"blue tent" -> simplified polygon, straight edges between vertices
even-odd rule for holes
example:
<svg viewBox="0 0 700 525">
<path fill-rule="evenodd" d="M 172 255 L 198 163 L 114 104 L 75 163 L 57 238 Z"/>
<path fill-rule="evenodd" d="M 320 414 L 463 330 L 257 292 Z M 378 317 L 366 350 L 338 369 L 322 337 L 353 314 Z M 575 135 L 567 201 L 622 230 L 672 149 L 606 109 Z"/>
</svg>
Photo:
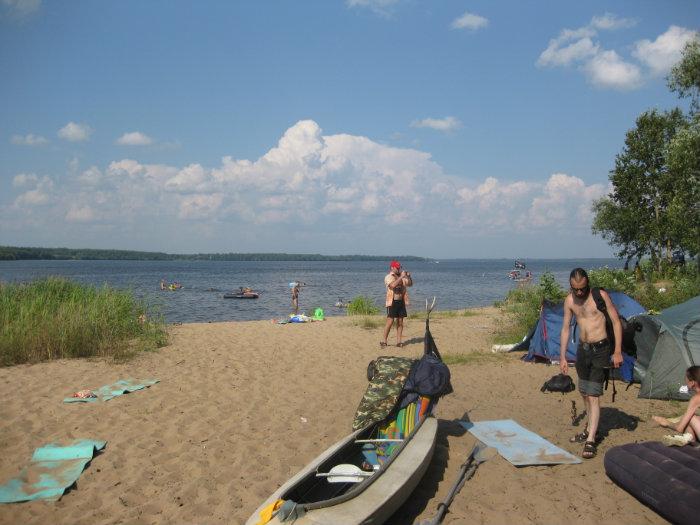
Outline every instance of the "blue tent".
<svg viewBox="0 0 700 525">
<path fill-rule="evenodd" d="M 541 359 L 549 361 L 560 361 L 560 335 L 563 323 L 564 312 L 563 303 L 554 303 L 545 301 L 542 306 L 539 320 L 530 341 L 528 354 L 523 358 L 527 361 Z M 619 314 L 628 319 L 634 316 L 644 313 L 645 309 L 633 299 L 622 292 L 607 291 Z M 576 320 L 572 320 L 572 326 L 566 354 L 567 361 L 572 362 L 576 361 L 576 351 L 578 343 L 578 330 L 574 330 Z"/>
</svg>

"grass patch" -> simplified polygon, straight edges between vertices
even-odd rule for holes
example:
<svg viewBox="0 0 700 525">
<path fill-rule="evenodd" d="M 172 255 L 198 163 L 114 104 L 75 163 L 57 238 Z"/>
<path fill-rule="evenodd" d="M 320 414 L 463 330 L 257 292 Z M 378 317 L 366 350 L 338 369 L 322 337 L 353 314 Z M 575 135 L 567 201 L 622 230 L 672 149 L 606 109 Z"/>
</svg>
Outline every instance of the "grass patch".
<svg viewBox="0 0 700 525">
<path fill-rule="evenodd" d="M 150 350 L 163 346 L 168 342 L 163 318 L 148 316 L 145 304 L 137 300 L 131 292 L 116 290 L 107 286 L 99 288 L 69 281 L 61 278 L 50 277 L 25 284 L 0 284 L 0 366 L 8 366 L 22 363 L 32 363 L 54 359 L 99 356 L 107 356 L 122 360 L 140 351 Z"/>
<path fill-rule="evenodd" d="M 370 330 L 371 329 L 375 329 L 384 326 L 384 320 L 383 318 L 368 316 L 358 316 L 352 319 L 352 324 L 361 328 Z"/>
<path fill-rule="evenodd" d="M 366 296 L 356 296 L 349 304 L 347 310 L 347 315 L 374 315 L 380 312 L 379 308 L 374 303 L 373 298 Z"/>
<path fill-rule="evenodd" d="M 442 354 L 443 360 L 447 365 L 471 365 L 484 363 L 503 362 L 509 359 L 508 355 L 503 353 L 471 352 L 473 353 L 461 354 Z"/>
<path fill-rule="evenodd" d="M 470 317 L 479 315 L 479 313 L 475 311 L 471 310 L 444 310 L 442 311 L 433 311 L 430 315 L 431 319 L 444 319 L 462 317 Z M 426 311 L 416 311 L 408 315 L 409 319 L 425 320 L 426 316 Z"/>
</svg>

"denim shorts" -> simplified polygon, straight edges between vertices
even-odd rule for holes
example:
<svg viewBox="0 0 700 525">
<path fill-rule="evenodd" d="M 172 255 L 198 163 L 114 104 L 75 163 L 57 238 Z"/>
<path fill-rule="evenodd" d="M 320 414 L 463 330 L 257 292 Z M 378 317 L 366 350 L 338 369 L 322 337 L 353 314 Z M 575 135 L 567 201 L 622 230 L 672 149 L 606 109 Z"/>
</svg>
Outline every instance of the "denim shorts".
<svg viewBox="0 0 700 525">
<path fill-rule="evenodd" d="M 584 395 L 599 397 L 603 394 L 603 388 L 606 378 L 606 372 L 610 365 L 611 346 L 609 339 L 605 339 L 595 343 L 579 343 L 577 350 L 576 363 L 575 365 L 579 381 L 579 391 Z"/>
</svg>

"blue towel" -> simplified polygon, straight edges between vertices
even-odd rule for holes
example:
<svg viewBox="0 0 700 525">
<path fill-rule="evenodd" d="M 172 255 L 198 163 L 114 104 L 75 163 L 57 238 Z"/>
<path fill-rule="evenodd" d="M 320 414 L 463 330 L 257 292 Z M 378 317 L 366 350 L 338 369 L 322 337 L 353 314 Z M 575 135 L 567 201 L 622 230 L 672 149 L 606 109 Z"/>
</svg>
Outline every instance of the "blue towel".
<svg viewBox="0 0 700 525">
<path fill-rule="evenodd" d="M 119 380 L 112 384 L 103 386 L 93 392 L 98 397 L 88 398 L 69 397 L 64 399 L 64 403 L 86 402 L 107 401 L 122 394 L 143 389 L 159 382 L 159 380 L 155 379 L 141 380 L 128 379 L 124 380 Z"/>
<path fill-rule="evenodd" d="M 66 489 L 73 485 L 92 458 L 95 452 L 103 449 L 107 441 L 87 440 L 75 440 L 69 445 L 63 446 L 52 443 L 36 449 L 33 455 L 29 467 L 23 469 L 18 478 L 12 479 L 4 485 L 0 485 L 0 503 L 9 503 L 42 499 L 60 499 Z"/>
<path fill-rule="evenodd" d="M 494 421 L 472 422 L 461 421 L 460 424 L 479 440 L 489 446 L 497 449 L 499 454 L 515 466 L 565 464 L 574 464 L 581 463 L 581 459 L 558 447 L 536 434 L 526 429 L 513 420 L 496 420 Z"/>
</svg>

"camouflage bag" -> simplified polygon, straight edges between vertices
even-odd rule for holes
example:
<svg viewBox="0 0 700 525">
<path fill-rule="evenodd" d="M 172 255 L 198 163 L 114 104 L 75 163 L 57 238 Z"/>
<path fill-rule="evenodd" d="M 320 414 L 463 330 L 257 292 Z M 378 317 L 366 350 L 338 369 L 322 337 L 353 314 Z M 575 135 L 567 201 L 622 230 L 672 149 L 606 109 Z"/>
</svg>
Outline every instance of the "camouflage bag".
<svg viewBox="0 0 700 525">
<path fill-rule="evenodd" d="M 378 358 L 370 363 L 368 369 L 368 378 L 370 382 L 364 395 L 357 409 L 352 428 L 356 430 L 384 419 L 390 414 L 397 404 L 398 400 L 411 368 L 417 360 L 404 357 L 383 356 Z"/>
</svg>

